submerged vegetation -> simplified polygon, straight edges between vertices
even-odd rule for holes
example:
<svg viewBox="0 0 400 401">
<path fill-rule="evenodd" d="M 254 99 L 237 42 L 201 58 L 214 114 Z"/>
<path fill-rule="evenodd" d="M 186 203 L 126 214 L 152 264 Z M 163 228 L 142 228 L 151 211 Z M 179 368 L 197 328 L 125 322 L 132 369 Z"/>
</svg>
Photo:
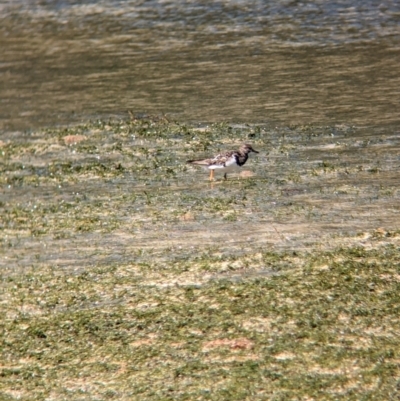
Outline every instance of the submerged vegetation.
<svg viewBox="0 0 400 401">
<path fill-rule="evenodd" d="M 21 133 L 5 133 L 0 141 L 1 309 L 1 343 L 0 392 L 3 400 L 103 400 L 107 399 L 186 400 L 291 400 L 295 399 L 394 400 L 400 398 L 399 363 L 400 298 L 399 195 L 397 171 L 399 139 L 392 131 L 383 132 L 378 137 L 356 127 L 342 126 L 327 127 L 220 124 L 181 124 L 164 118 L 133 118 L 127 121 L 98 121 L 79 126 Z M 209 183 L 207 173 L 188 166 L 184 161 L 233 148 L 248 141 L 261 153 L 247 162 L 242 173 Z"/>
</svg>

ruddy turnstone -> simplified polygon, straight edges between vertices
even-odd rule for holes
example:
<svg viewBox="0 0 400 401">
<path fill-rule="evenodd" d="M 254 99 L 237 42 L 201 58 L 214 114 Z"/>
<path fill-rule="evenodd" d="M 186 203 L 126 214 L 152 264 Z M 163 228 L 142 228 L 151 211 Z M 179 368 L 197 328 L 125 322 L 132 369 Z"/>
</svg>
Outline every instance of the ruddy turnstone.
<svg viewBox="0 0 400 401">
<path fill-rule="evenodd" d="M 249 152 L 260 153 L 254 149 L 250 144 L 243 144 L 239 150 L 222 153 L 212 158 L 199 160 L 190 160 L 186 162 L 206 168 L 210 170 L 210 174 L 209 178 L 211 182 L 214 177 L 214 171 L 217 169 L 225 169 L 224 178 L 227 179 L 227 172 L 237 167 L 241 167 L 245 164 L 249 156 Z"/>
</svg>

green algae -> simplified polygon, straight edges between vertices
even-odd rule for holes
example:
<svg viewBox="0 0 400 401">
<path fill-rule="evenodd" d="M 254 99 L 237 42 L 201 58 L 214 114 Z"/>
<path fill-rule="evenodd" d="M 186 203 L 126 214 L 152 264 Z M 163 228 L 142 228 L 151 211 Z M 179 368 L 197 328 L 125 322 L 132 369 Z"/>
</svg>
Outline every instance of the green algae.
<svg viewBox="0 0 400 401">
<path fill-rule="evenodd" d="M 394 399 L 399 396 L 399 269 L 398 190 L 395 166 L 399 142 L 389 131 L 378 140 L 354 126 L 321 127 L 218 124 L 183 124 L 160 117 L 143 119 L 96 121 L 79 126 L 5 135 L 0 149 L 1 217 L 1 347 L 0 390 L 5 400 L 22 399 L 233 399 L 325 399 L 329 400 Z M 244 168 L 254 173 L 246 177 L 234 174 L 209 184 L 206 172 L 186 166 L 185 160 L 237 147 L 243 142 L 251 142 L 261 154 L 249 160 Z"/>
</svg>

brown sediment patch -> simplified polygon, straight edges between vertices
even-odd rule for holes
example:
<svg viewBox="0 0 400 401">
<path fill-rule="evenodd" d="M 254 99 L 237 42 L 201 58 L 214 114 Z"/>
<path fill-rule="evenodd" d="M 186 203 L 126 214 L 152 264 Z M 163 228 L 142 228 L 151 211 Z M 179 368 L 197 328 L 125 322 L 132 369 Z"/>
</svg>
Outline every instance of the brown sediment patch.
<svg viewBox="0 0 400 401">
<path fill-rule="evenodd" d="M 68 135 L 63 137 L 63 140 L 66 145 L 73 145 L 81 142 L 87 139 L 87 137 L 82 135 Z"/>
<path fill-rule="evenodd" d="M 247 350 L 253 348 L 254 344 L 252 341 L 246 338 L 229 339 L 225 338 L 226 339 L 218 339 L 210 341 L 203 343 L 203 350 L 208 350 L 222 348 L 228 348 L 232 350 Z"/>
</svg>

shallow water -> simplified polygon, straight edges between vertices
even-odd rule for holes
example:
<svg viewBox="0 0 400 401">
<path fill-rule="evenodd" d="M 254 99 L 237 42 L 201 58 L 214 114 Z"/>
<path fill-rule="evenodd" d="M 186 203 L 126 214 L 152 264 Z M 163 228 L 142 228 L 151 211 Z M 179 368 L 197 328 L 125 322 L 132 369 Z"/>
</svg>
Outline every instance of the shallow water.
<svg viewBox="0 0 400 401">
<path fill-rule="evenodd" d="M 400 5 L 395 2 L 276 2 L 123 1 L 0 1 L 0 92 L 1 242 L 5 257 L 0 260 L 0 265 L 11 270 L 36 264 L 83 269 L 91 265 L 157 260 L 162 264 L 197 254 L 231 254 L 264 250 L 304 250 L 349 245 L 372 246 L 376 237 L 395 244 L 398 240 L 399 214 L 398 202 L 400 74 Z M 251 141 L 261 153 L 246 166 L 254 176 L 209 184 L 205 174 L 186 167 L 184 160 L 234 148 L 243 141 Z M 70 144 L 64 139 L 75 134 L 84 135 L 83 143 Z M 42 130 L 42 127 L 70 126 L 69 129 Z M 101 122 L 85 126 L 89 119 Z M 230 122 L 208 126 L 209 122 Z M 166 113 L 167 121 L 157 118 Z"/>
<path fill-rule="evenodd" d="M 349 2 L 343 1 L 306 3 L 282 1 L 269 2 L 257 1 L 214 2 L 188 1 L 55 1 L 0 1 L 1 88 L 0 129 L 7 130 L 31 129 L 48 125 L 69 124 L 112 115 L 126 117 L 129 110 L 135 114 L 165 114 L 183 121 L 218 121 L 267 122 L 279 124 L 356 124 L 362 126 L 377 126 L 399 124 L 400 88 L 400 3 L 388 1 Z"/>
<path fill-rule="evenodd" d="M 349 126 L 313 127 L 307 126 L 275 128 L 269 125 L 252 126 L 220 124 L 202 127 L 160 122 L 139 122 L 113 122 L 63 129 L 9 134 L 0 149 L 3 156 L 1 180 L 0 225 L 2 229 L 1 245 L 5 257 L 0 260 L 0 266 L 10 272 L 38 265 L 47 265 L 81 271 L 92 266 L 156 262 L 161 269 L 187 258 L 214 258 L 218 255 L 239 255 L 248 253 L 322 250 L 349 245 L 372 247 L 374 243 L 399 244 L 399 198 L 398 179 L 400 135 L 389 130 L 381 131 L 378 137 L 368 131 Z M 219 174 L 215 183 L 209 183 L 207 172 L 185 164 L 187 159 L 233 148 L 236 140 L 243 142 L 250 139 L 260 153 L 251 158 L 244 167 L 245 176 L 231 174 L 225 182 Z M 69 145 L 71 135 L 78 135 L 79 143 Z"/>
</svg>

